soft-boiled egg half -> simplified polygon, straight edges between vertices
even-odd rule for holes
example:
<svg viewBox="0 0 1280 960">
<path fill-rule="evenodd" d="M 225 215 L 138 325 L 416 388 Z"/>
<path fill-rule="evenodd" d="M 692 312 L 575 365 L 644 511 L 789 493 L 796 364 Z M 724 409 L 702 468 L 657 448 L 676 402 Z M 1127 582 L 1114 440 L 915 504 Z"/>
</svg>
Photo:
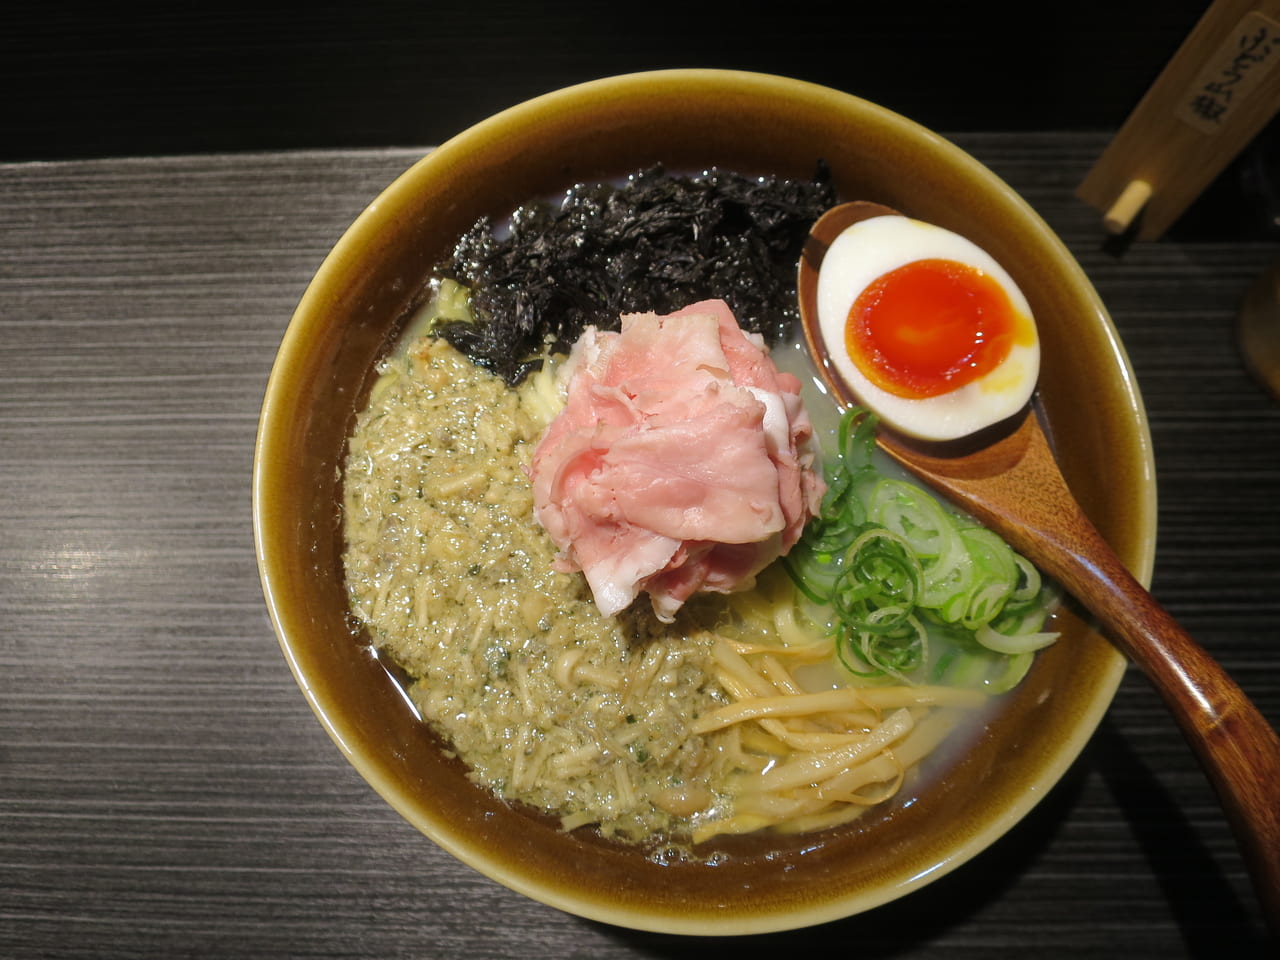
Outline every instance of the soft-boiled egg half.
<svg viewBox="0 0 1280 960">
<path fill-rule="evenodd" d="M 889 426 L 911 436 L 938 442 L 962 437 L 1004 420 L 1019 411 L 1030 399 L 1038 377 L 1040 356 L 1038 336 L 1030 307 L 1011 277 L 990 255 L 969 240 L 946 229 L 898 215 L 881 215 L 857 222 L 840 234 L 825 253 L 819 270 L 816 301 L 821 332 L 829 361 L 860 401 Z"/>
</svg>

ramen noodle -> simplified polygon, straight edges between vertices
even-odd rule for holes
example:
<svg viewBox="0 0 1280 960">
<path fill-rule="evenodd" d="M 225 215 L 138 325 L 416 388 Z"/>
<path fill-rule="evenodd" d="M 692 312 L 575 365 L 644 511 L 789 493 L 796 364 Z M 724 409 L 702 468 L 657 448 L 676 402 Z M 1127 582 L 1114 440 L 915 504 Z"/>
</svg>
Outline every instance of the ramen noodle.
<svg viewBox="0 0 1280 960">
<path fill-rule="evenodd" d="M 718 835 L 771 829 L 812 830 L 846 821 L 896 793 L 917 763 L 988 699 L 978 690 L 891 682 L 854 687 L 834 664 L 831 640 L 805 616 L 792 583 L 775 563 L 750 591 L 728 595 L 698 595 L 665 624 L 642 602 L 608 618 L 599 613 L 581 575 L 554 570 L 555 547 L 535 520 L 527 472 L 535 443 L 558 409 L 551 365 L 512 388 L 441 340 L 425 335 L 385 360 L 351 437 L 344 472 L 345 567 L 351 606 L 379 652 L 395 660 L 411 678 L 407 691 L 422 718 L 466 764 L 471 778 L 505 800 L 551 814 L 568 830 L 594 824 L 605 837 L 628 841 L 701 842 Z"/>
</svg>

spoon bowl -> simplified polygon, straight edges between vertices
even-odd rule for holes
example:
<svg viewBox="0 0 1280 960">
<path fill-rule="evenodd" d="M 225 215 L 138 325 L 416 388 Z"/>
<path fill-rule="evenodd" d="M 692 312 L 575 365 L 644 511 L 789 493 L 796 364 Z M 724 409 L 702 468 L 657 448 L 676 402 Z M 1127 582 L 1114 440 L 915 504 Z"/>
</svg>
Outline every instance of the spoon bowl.
<svg viewBox="0 0 1280 960">
<path fill-rule="evenodd" d="M 1095 617 L 1116 647 L 1148 677 L 1166 704 L 1214 786 L 1235 834 L 1265 916 L 1280 936 L 1280 738 L 1238 685 L 1133 577 L 1078 504 L 1060 470 L 1034 408 L 1028 407 L 1011 419 L 965 439 L 940 445 L 910 439 L 881 428 L 876 439 L 880 448 L 896 462 L 996 532 L 1066 590 Z M 822 375 L 843 405 L 857 405 L 858 397 L 838 373 L 820 331 L 816 303 L 817 278 L 826 249 L 847 227 L 870 217 L 898 214 L 895 210 L 876 203 L 857 201 L 832 208 L 814 224 L 804 248 L 798 270 L 799 305 L 804 334 Z"/>
</svg>

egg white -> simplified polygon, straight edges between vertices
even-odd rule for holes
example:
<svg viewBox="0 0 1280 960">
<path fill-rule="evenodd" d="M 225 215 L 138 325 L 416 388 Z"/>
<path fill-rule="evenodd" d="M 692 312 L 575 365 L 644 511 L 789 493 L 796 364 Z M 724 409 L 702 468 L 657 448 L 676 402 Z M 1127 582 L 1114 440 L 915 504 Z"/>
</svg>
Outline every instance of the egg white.
<svg viewBox="0 0 1280 960">
<path fill-rule="evenodd" d="M 1016 414 L 1030 399 L 1038 377 L 1040 357 L 1038 336 L 1029 344 L 1014 344 L 1005 360 L 987 374 L 952 391 L 927 398 L 903 398 L 883 390 L 862 374 L 847 353 L 845 333 L 848 314 L 860 292 L 882 275 L 915 260 L 939 258 L 962 262 L 986 273 L 1004 289 L 1014 310 L 1023 314 L 1034 331 L 1034 323 L 1027 299 L 1001 265 L 973 242 L 941 227 L 893 214 L 863 220 L 846 229 L 830 246 L 819 269 L 817 296 L 819 327 L 832 365 L 862 404 L 877 414 L 883 423 L 905 434 L 927 440 L 944 441 L 966 436 Z"/>
</svg>

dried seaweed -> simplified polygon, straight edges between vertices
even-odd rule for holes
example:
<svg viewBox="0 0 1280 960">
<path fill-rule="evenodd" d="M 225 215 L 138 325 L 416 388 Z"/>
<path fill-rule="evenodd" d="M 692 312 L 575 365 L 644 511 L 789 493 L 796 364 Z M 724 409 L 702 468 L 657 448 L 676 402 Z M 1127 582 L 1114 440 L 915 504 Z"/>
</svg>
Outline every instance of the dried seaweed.
<svg viewBox="0 0 1280 960">
<path fill-rule="evenodd" d="M 820 165 L 812 181 L 750 177 L 716 168 L 696 176 L 669 176 L 660 165 L 635 174 L 621 186 L 607 184 L 579 185 L 568 191 L 561 203 L 539 202 L 522 207 L 513 214 L 509 230 L 500 236 L 491 220 L 481 219 L 461 239 L 439 273 L 471 288 L 475 324 L 445 323 L 436 331 L 477 362 L 514 384 L 524 377 L 548 337 L 563 351 L 590 325 L 614 330 L 622 312 L 670 312 L 700 299 L 721 298 L 727 302 L 744 328 L 760 333 L 770 345 L 787 337 L 796 319 L 795 276 L 801 245 L 812 222 L 835 201 L 825 165 Z"/>
</svg>

